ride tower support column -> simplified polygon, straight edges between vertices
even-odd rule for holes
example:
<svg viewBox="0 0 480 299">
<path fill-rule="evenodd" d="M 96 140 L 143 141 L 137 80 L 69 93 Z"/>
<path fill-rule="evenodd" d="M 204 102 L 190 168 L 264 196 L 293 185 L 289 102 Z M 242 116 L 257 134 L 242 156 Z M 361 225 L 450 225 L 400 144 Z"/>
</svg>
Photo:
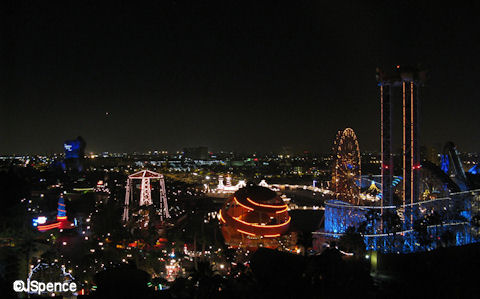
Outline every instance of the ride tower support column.
<svg viewBox="0 0 480 299">
<path fill-rule="evenodd" d="M 418 113 L 419 115 L 418 106 L 419 96 L 416 82 L 412 80 L 407 80 L 402 82 L 403 114 L 403 142 L 402 146 L 403 166 L 403 202 L 405 213 L 405 226 L 410 229 L 413 227 L 414 217 L 414 212 L 412 209 L 412 205 L 418 201 L 419 197 L 420 167 L 421 169 L 418 138 L 419 132 Z"/>
<path fill-rule="evenodd" d="M 381 188 L 382 195 L 381 202 L 381 206 L 389 206 L 393 205 L 392 183 L 393 175 L 392 142 L 391 144 L 392 136 L 392 115 L 391 92 L 391 84 L 388 82 L 380 82 L 381 117 L 381 174 L 382 179 L 381 184 Z M 382 213 L 383 215 L 383 208 Z"/>
</svg>

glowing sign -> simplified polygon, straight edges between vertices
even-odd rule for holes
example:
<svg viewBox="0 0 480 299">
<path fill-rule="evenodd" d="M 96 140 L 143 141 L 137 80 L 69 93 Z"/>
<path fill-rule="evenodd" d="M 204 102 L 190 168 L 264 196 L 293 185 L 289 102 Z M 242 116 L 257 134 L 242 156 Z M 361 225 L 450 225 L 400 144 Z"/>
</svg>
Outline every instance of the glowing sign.
<svg viewBox="0 0 480 299">
<path fill-rule="evenodd" d="M 65 154 L 65 158 L 67 159 L 74 158 L 78 158 L 80 157 L 81 141 L 79 140 L 69 140 L 64 143 Z"/>
<path fill-rule="evenodd" d="M 35 227 L 39 225 L 37 224 L 45 224 L 47 220 L 47 217 L 43 216 L 38 216 L 40 217 L 34 218 L 32 219 L 32 223 Z"/>
</svg>

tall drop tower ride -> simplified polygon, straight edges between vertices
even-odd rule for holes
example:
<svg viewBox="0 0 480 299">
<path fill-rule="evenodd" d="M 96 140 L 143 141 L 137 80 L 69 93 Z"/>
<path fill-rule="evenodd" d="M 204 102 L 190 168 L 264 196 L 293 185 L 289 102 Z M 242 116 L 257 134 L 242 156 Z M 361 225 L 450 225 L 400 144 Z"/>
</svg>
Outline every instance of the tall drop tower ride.
<svg viewBox="0 0 480 299">
<path fill-rule="evenodd" d="M 397 66 L 393 72 L 386 73 L 377 68 L 377 81 L 380 89 L 381 115 L 381 152 L 382 166 L 381 170 L 382 180 L 382 206 L 390 206 L 394 205 L 393 198 L 393 188 L 392 184 L 393 174 L 392 135 L 392 117 L 393 107 L 402 103 L 402 174 L 403 180 L 402 191 L 402 195 L 405 217 L 405 223 L 406 227 L 411 227 L 413 223 L 413 213 L 409 207 L 418 200 L 419 194 L 419 174 L 421 166 L 420 162 L 419 141 L 419 105 L 420 97 L 419 90 L 425 80 L 426 75 L 426 71 L 412 67 L 403 67 Z"/>
</svg>

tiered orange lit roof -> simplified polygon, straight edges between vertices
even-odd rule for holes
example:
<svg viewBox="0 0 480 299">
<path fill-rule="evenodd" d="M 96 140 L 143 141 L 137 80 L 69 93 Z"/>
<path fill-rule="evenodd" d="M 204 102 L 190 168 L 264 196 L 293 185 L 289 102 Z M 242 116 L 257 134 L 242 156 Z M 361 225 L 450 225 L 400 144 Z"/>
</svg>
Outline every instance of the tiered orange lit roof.
<svg viewBox="0 0 480 299">
<path fill-rule="evenodd" d="M 249 244 L 250 247 L 254 247 L 259 244 L 266 247 L 274 247 L 275 242 L 267 239 L 278 237 L 284 234 L 288 231 L 291 219 L 288 213 L 288 207 L 278 195 L 273 191 L 267 188 L 249 184 L 248 186 L 240 189 L 225 204 L 219 214 L 223 232 L 226 242 L 230 245 L 234 246 L 242 244 Z"/>
</svg>

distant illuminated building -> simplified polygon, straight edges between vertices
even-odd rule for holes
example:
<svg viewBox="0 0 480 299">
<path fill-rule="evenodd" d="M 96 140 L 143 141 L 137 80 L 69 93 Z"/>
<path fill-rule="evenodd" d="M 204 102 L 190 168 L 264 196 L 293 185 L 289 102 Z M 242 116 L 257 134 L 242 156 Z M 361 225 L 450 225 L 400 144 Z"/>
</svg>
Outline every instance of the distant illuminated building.
<svg viewBox="0 0 480 299">
<path fill-rule="evenodd" d="M 102 181 L 104 180 L 99 180 L 97 183 L 96 188 L 95 186 L 94 190 L 96 193 L 100 193 L 111 194 L 111 193 L 108 187 L 107 186 L 107 182 Z"/>
<path fill-rule="evenodd" d="M 279 238 L 288 232 L 291 219 L 288 212 L 288 207 L 278 195 L 273 190 L 263 187 L 250 184 L 235 192 L 233 196 L 227 201 L 219 213 L 219 217 L 222 231 L 226 244 L 235 248 L 246 248 L 253 250 L 259 247 L 275 248 L 280 247 Z"/>
<path fill-rule="evenodd" d="M 73 140 L 68 140 L 64 142 L 65 161 L 65 167 L 70 170 L 83 171 L 83 161 L 85 153 L 86 143 L 84 139 L 80 136 Z"/>
<path fill-rule="evenodd" d="M 219 176 L 219 183 L 218 183 L 216 191 L 218 192 L 225 193 L 233 193 L 241 188 L 246 186 L 245 182 L 244 180 L 240 180 L 237 185 L 232 185 L 231 181 L 231 177 L 229 176 L 226 177 L 226 181 L 224 185 L 224 180 L 223 176 Z"/>
<path fill-rule="evenodd" d="M 188 148 L 184 148 L 183 151 L 185 157 L 194 160 L 205 160 L 209 159 L 208 147 L 189 147 Z"/>
<path fill-rule="evenodd" d="M 224 180 L 224 178 L 221 174 L 218 178 L 218 183 L 216 187 L 211 189 L 206 184 L 207 195 L 212 197 L 225 198 L 226 198 L 241 188 L 245 187 L 246 185 L 245 181 L 240 179 L 236 185 L 232 185 L 231 176 L 227 176 Z"/>
</svg>

